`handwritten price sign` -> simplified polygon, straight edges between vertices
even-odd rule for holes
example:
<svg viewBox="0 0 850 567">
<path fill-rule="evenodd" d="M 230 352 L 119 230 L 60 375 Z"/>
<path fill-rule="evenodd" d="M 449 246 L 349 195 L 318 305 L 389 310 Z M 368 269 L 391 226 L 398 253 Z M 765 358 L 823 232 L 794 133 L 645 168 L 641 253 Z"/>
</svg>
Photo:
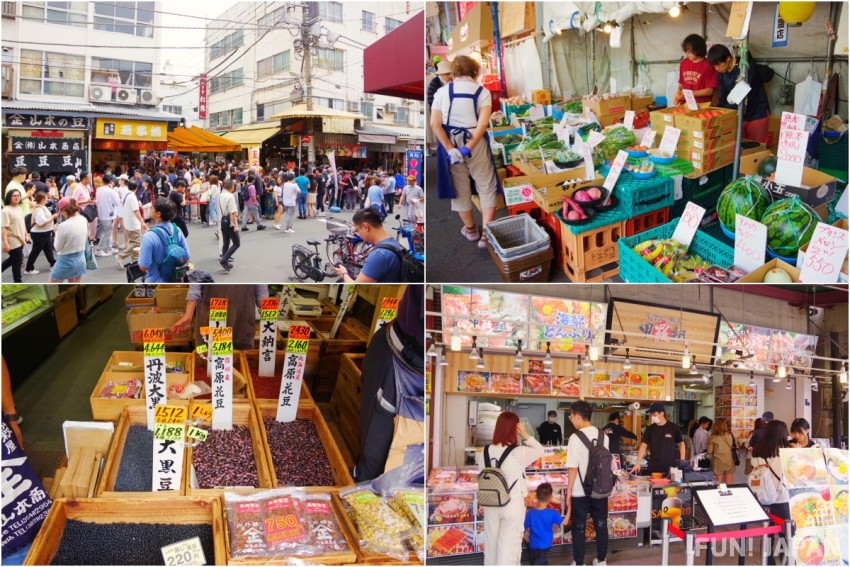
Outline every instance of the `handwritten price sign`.
<svg viewBox="0 0 850 567">
<path fill-rule="evenodd" d="M 208 436 L 208 431 L 194 426 L 189 426 L 187 433 L 187 437 L 201 441 L 206 441 Z"/>
<path fill-rule="evenodd" d="M 210 298 L 210 321 L 227 321 L 227 312 L 228 300 L 221 298 Z"/>
<path fill-rule="evenodd" d="M 640 145 L 644 146 L 650 149 L 654 143 L 656 136 L 656 131 L 651 129 L 646 131 L 641 141 Z"/>
<path fill-rule="evenodd" d="M 155 409 L 155 423 L 160 424 L 181 424 L 185 422 L 187 418 L 187 408 L 179 406 L 159 405 Z"/>
<path fill-rule="evenodd" d="M 672 236 L 673 239 L 681 243 L 688 249 L 700 225 L 706 209 L 692 202 L 688 202 Z"/>
<path fill-rule="evenodd" d="M 382 300 L 380 313 L 376 323 L 375 332 L 382 326 L 396 318 L 398 311 L 398 306 L 401 299 L 397 297 L 387 297 Z"/>
<path fill-rule="evenodd" d="M 605 140 L 605 136 L 600 133 L 595 131 L 591 131 L 588 135 L 587 144 L 592 148 L 600 143 Z"/>
<path fill-rule="evenodd" d="M 755 270 L 764 264 L 767 235 L 767 227 L 761 223 L 736 213 L 735 240 L 734 265 L 748 272 Z"/>
<path fill-rule="evenodd" d="M 693 90 L 687 89 L 683 89 L 682 91 L 686 101 L 686 105 L 690 111 L 695 111 L 699 109 L 699 108 L 693 92 Z"/>
<path fill-rule="evenodd" d="M 800 186 L 802 182 L 808 137 L 806 130 L 806 115 L 783 112 L 781 117 L 779 138 L 777 152 L 777 162 L 775 179 L 776 183 L 795 186 Z"/>
<path fill-rule="evenodd" d="M 260 310 L 261 314 L 261 321 L 275 321 L 277 320 L 279 304 L 279 298 L 275 297 L 270 297 L 261 299 L 261 306 Z"/>
<path fill-rule="evenodd" d="M 593 164 L 592 150 L 587 144 L 582 144 L 581 148 L 579 153 L 583 156 L 585 169 L 585 177 L 588 179 L 594 179 L 595 175 L 594 165 Z M 580 141 L 580 139 L 577 135 L 576 139 Z"/>
<path fill-rule="evenodd" d="M 190 414 L 193 419 L 200 419 L 208 421 L 211 421 L 213 414 L 213 408 L 209 405 L 196 402 L 193 402 L 191 406 L 191 410 Z"/>
<path fill-rule="evenodd" d="M 681 131 L 680 129 L 674 128 L 666 125 L 659 148 L 668 155 L 675 155 L 676 150 Z"/>
<path fill-rule="evenodd" d="M 165 356 L 165 330 L 160 328 L 161 329 L 145 329 L 143 332 L 143 340 L 144 356 L 153 357 Z"/>
<path fill-rule="evenodd" d="M 288 333 L 287 348 L 287 352 L 292 353 L 306 353 L 309 347 L 310 327 L 305 325 L 291 325 Z"/>
<path fill-rule="evenodd" d="M 806 283 L 837 283 L 840 271 L 848 252 L 848 231 L 820 222 L 816 227 L 806 253 L 805 260 L 800 273 L 800 281 Z"/>
<path fill-rule="evenodd" d="M 624 118 L 624 125 L 628 130 L 633 130 L 634 119 L 635 117 L 635 112 L 631 110 L 626 110 Z"/>
<path fill-rule="evenodd" d="M 212 328 L 212 345 L 211 352 L 213 356 L 222 356 L 231 355 L 233 352 L 232 329 L 231 327 Z"/>
<path fill-rule="evenodd" d="M 625 164 L 627 161 L 628 155 L 624 150 L 620 150 L 617 155 L 605 180 L 603 186 L 610 191 L 614 191 L 613 190 Z"/>
<path fill-rule="evenodd" d="M 154 439 L 170 441 L 181 441 L 183 438 L 184 430 L 185 426 L 183 425 L 158 423 L 155 428 L 154 433 Z"/>
</svg>

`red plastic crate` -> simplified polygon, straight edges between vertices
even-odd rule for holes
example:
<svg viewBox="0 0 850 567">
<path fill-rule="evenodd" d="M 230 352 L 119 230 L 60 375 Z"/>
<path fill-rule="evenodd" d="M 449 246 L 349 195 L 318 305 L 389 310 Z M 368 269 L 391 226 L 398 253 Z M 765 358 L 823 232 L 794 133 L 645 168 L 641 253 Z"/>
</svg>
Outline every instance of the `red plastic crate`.
<svg viewBox="0 0 850 567">
<path fill-rule="evenodd" d="M 547 213 L 541 209 L 542 217 L 537 219 L 537 223 L 546 231 L 550 238 L 558 265 L 562 265 L 563 255 L 563 250 L 561 244 L 561 222 L 554 213 Z"/>
<path fill-rule="evenodd" d="M 625 236 L 631 236 L 665 224 L 669 222 L 670 206 L 643 214 L 631 219 L 626 220 Z"/>
<path fill-rule="evenodd" d="M 511 216 L 525 213 L 527 214 L 537 221 L 540 221 L 545 213 L 533 200 L 531 202 L 508 206 L 508 211 Z"/>
</svg>

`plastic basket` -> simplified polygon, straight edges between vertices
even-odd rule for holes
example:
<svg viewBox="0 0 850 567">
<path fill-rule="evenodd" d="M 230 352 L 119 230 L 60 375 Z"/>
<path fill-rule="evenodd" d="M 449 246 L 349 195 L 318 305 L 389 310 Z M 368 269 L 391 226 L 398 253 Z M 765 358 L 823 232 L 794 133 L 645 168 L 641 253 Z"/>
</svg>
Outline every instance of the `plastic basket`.
<svg viewBox="0 0 850 567">
<path fill-rule="evenodd" d="M 548 283 L 550 278 L 551 262 L 554 255 L 551 247 L 539 250 L 535 250 L 529 253 L 506 260 L 496 252 L 490 241 L 486 247 L 498 271 L 503 282 L 510 283 Z"/>
<path fill-rule="evenodd" d="M 768 248 L 766 250 L 767 256 L 771 259 L 778 259 L 783 261 L 791 265 L 796 267 L 797 262 L 798 258 L 796 257 L 790 258 L 792 257 L 785 257 L 777 254 L 773 252 Z"/>
<path fill-rule="evenodd" d="M 351 227 L 345 222 L 332 220 L 328 220 L 326 224 L 328 231 L 334 234 L 341 235 L 346 234 L 350 231 Z"/>
<path fill-rule="evenodd" d="M 634 283 L 673 283 L 631 248 L 649 239 L 667 239 L 671 237 L 678 223 L 678 219 L 669 223 L 633 236 L 620 238 L 618 242 L 620 267 L 620 276 L 625 282 Z M 732 265 L 734 261 L 734 248 L 716 239 L 705 232 L 698 229 L 689 249 L 689 253 L 696 254 L 710 263 L 726 268 Z"/>
<path fill-rule="evenodd" d="M 535 221 L 530 215 L 524 213 L 496 220 L 484 227 L 488 240 L 497 254 L 504 259 L 509 259 L 524 255 L 550 246 L 550 240 L 548 235 Z"/>
<path fill-rule="evenodd" d="M 620 200 L 623 208 L 630 218 L 655 210 L 673 205 L 674 191 L 674 183 L 671 178 L 658 176 L 647 180 L 638 180 L 626 175 L 621 175 L 615 188 L 615 193 Z"/>
<path fill-rule="evenodd" d="M 560 210 L 553 213 L 566 229 L 576 236 L 580 234 L 598 229 L 602 227 L 622 222 L 631 216 L 626 212 L 621 203 L 612 209 L 604 211 L 597 211 L 593 217 L 592 221 L 585 224 L 575 225 L 567 224 L 564 220 Z"/>
<path fill-rule="evenodd" d="M 678 157 L 668 164 L 660 164 L 656 163 L 656 170 L 659 175 L 669 177 L 687 174 L 693 172 L 693 166 L 691 162 Z"/>
</svg>

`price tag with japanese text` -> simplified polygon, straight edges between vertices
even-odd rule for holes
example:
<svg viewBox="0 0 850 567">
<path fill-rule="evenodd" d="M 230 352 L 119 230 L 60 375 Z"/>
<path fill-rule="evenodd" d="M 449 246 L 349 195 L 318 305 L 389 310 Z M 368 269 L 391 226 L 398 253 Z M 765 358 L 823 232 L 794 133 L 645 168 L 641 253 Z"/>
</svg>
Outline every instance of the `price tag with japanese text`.
<svg viewBox="0 0 850 567">
<path fill-rule="evenodd" d="M 196 420 L 201 419 L 199 420 L 211 421 L 213 414 L 213 408 L 209 405 L 202 403 L 193 401 L 191 405 L 190 413 L 191 419 Z"/>
<path fill-rule="evenodd" d="M 154 418 L 155 424 L 184 424 L 187 420 L 188 411 L 186 407 L 170 405 L 156 405 Z"/>
<path fill-rule="evenodd" d="M 195 439 L 203 442 L 207 440 L 208 435 L 208 431 L 194 426 L 189 426 L 186 434 L 188 438 Z"/>
<path fill-rule="evenodd" d="M 296 417 L 309 344 L 310 330 L 309 326 L 299 325 L 291 325 L 289 329 L 286 354 L 285 353 L 276 417 L 277 421 L 284 422 L 293 421 Z"/>
<path fill-rule="evenodd" d="M 603 186 L 610 191 L 613 191 L 621 172 L 627 161 L 628 155 L 625 151 L 619 150 L 617 155 L 612 164 Z"/>
<path fill-rule="evenodd" d="M 329 338 L 335 338 L 339 327 L 350 304 L 353 300 L 356 294 L 356 284 L 349 284 L 345 289 L 342 301 L 333 325 L 330 332 Z"/>
<path fill-rule="evenodd" d="M 528 184 L 518 186 L 504 187 L 504 192 L 506 205 L 510 206 L 534 201 L 533 200 L 533 185 Z"/>
<path fill-rule="evenodd" d="M 605 140 L 605 136 L 599 132 L 594 130 L 589 132 L 587 140 L 587 144 L 592 148 L 596 146 L 600 143 Z"/>
<path fill-rule="evenodd" d="M 693 90 L 687 89 L 683 89 L 682 92 L 684 96 L 686 101 L 686 105 L 689 110 L 693 111 L 700 110 L 693 92 Z"/>
<path fill-rule="evenodd" d="M 617 80 L 611 76 L 610 81 L 610 94 L 612 95 L 616 95 L 617 93 Z"/>
<path fill-rule="evenodd" d="M 210 321 L 226 321 L 227 319 L 228 300 L 223 298 L 210 298 Z"/>
<path fill-rule="evenodd" d="M 145 378 L 145 386 L 148 429 L 153 430 L 155 422 L 155 408 L 166 399 L 166 362 L 164 342 L 165 338 L 165 329 L 152 329 L 143 330 L 143 339 L 144 351 L 143 362 Z"/>
<path fill-rule="evenodd" d="M 185 447 L 183 440 L 185 425 L 182 421 L 179 423 L 173 422 L 157 423 L 154 433 L 152 460 L 152 492 L 169 491 L 180 491 L 183 465 L 183 455 Z M 171 414 L 175 406 L 158 406 L 158 408 L 173 408 L 165 412 Z M 186 408 L 180 408 L 185 421 Z"/>
<path fill-rule="evenodd" d="M 781 117 L 779 138 L 777 150 L 777 163 L 775 173 L 775 180 L 776 184 L 790 185 L 798 187 L 802 184 L 807 145 L 809 137 L 805 130 L 806 116 L 787 112 L 783 112 Z"/>
<path fill-rule="evenodd" d="M 274 375 L 275 359 L 275 352 L 277 348 L 277 322 L 278 318 L 279 298 L 263 298 L 261 304 L 259 356 L 259 366 L 258 370 L 260 376 L 269 377 Z"/>
<path fill-rule="evenodd" d="M 688 249 L 700 225 L 706 209 L 690 201 L 686 205 L 686 206 L 676 227 L 672 236 L 673 239 L 684 245 Z"/>
<path fill-rule="evenodd" d="M 568 146 L 570 142 L 570 126 L 563 126 L 560 124 L 553 124 L 553 132 L 556 136 L 559 141 Z"/>
<path fill-rule="evenodd" d="M 624 117 L 624 126 L 629 130 L 633 130 L 634 124 L 635 112 L 632 110 L 626 110 Z"/>
<path fill-rule="evenodd" d="M 212 375 L 211 380 L 213 413 L 212 422 L 213 429 L 232 430 L 233 406 L 233 351 L 232 328 L 228 327 L 212 328 L 211 339 L 212 343 L 211 350 L 211 363 Z"/>
<path fill-rule="evenodd" d="M 836 283 L 848 252 L 848 231 L 819 221 L 816 227 L 808 246 L 804 261 L 800 271 L 800 281 L 804 283 Z"/>
<path fill-rule="evenodd" d="M 586 144 L 582 144 L 580 153 L 583 157 L 585 170 L 585 179 L 595 179 L 595 172 L 593 163 L 592 148 Z M 577 137 L 577 139 L 581 139 Z"/>
<path fill-rule="evenodd" d="M 644 146 L 651 149 L 656 137 L 656 131 L 651 129 L 650 129 L 645 132 L 641 141 L 640 145 Z"/>
<path fill-rule="evenodd" d="M 682 130 L 666 125 L 659 148 L 667 155 L 675 155 L 679 138 Z"/>
<path fill-rule="evenodd" d="M 287 318 L 292 300 L 296 295 L 294 284 L 284 284 L 281 290 L 279 300 L 279 318 L 283 319 Z"/>
<path fill-rule="evenodd" d="M 734 265 L 748 272 L 748 273 L 762 266 L 765 261 L 767 234 L 767 229 L 766 225 L 742 215 L 736 213 L 735 240 Z"/>
<path fill-rule="evenodd" d="M 198 345 L 195 349 L 196 352 L 200 355 L 205 355 L 208 351 L 209 350 L 207 345 L 205 344 L 201 344 L 203 345 Z"/>
<path fill-rule="evenodd" d="M 207 562 L 199 536 L 189 539 L 162 547 L 161 550 L 164 562 L 163 564 L 169 566 L 199 566 L 206 565 Z"/>
<path fill-rule="evenodd" d="M 589 106 L 585 108 L 585 116 L 587 121 L 588 119 L 588 122 L 595 123 L 599 124 L 599 121 L 594 112 L 593 112 Z"/>
<path fill-rule="evenodd" d="M 185 424 L 179 424 L 157 423 L 154 432 L 154 439 L 163 440 L 182 441 L 183 439 Z"/>
<path fill-rule="evenodd" d="M 387 323 L 395 319 L 397 315 L 400 298 L 396 297 L 386 297 L 382 299 L 381 308 L 378 319 L 376 323 L 375 332 Z"/>
</svg>

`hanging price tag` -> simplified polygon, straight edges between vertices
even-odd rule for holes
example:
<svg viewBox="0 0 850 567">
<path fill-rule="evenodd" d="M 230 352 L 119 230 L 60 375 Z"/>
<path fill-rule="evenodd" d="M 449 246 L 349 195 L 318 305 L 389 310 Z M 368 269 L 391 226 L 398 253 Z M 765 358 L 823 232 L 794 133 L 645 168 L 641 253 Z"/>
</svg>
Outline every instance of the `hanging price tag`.
<svg viewBox="0 0 850 567">
<path fill-rule="evenodd" d="M 375 331 L 379 330 L 384 325 L 396 318 L 397 315 L 400 298 L 396 297 L 387 297 L 382 299 L 381 308 L 376 324 Z"/>
<path fill-rule="evenodd" d="M 696 100 L 694 95 L 693 90 L 687 89 L 683 89 L 682 91 L 686 101 L 686 105 L 689 110 L 693 111 L 700 110 Z"/>
<path fill-rule="evenodd" d="M 284 358 L 276 419 L 282 422 L 293 421 L 296 417 L 309 344 L 310 326 L 292 324 L 289 329 L 286 354 Z"/>
<path fill-rule="evenodd" d="M 143 344 L 144 352 L 143 361 L 145 377 L 145 389 L 148 429 L 153 430 L 155 422 L 155 408 L 166 399 L 166 363 L 164 342 L 165 338 L 165 330 L 161 329 L 143 329 Z"/>
<path fill-rule="evenodd" d="M 748 272 L 755 270 L 764 264 L 767 238 L 767 227 L 763 224 L 736 213 L 735 242 L 734 265 Z"/>
<path fill-rule="evenodd" d="M 669 155 L 675 155 L 679 138 L 681 133 L 680 129 L 667 126 L 666 125 L 659 148 L 665 153 Z"/>
<path fill-rule="evenodd" d="M 202 345 L 198 345 L 195 349 L 195 350 L 199 355 L 203 355 L 207 353 L 208 349 L 207 345 L 203 344 Z"/>
<path fill-rule="evenodd" d="M 232 328 L 228 327 L 212 328 L 211 341 L 211 365 L 212 375 L 211 380 L 213 413 L 212 422 L 213 429 L 232 430 L 233 418 L 232 412 L 233 408 L 233 349 Z"/>
<path fill-rule="evenodd" d="M 212 407 L 206 404 L 201 403 L 197 402 L 192 402 L 191 406 L 190 415 L 192 419 L 199 419 L 207 421 L 211 421 L 213 415 L 213 411 Z"/>
<path fill-rule="evenodd" d="M 688 249 L 700 225 L 706 209 L 694 203 L 689 201 L 673 233 L 672 238 L 682 244 Z"/>
<path fill-rule="evenodd" d="M 201 566 L 207 563 L 201 542 L 199 536 L 162 547 L 161 550 L 164 561 L 163 565 L 174 566 Z"/>
<path fill-rule="evenodd" d="M 804 283 L 834 283 L 838 281 L 839 274 L 848 252 L 848 231 L 819 221 L 809 243 L 804 262 L 800 271 L 800 281 Z"/>
<path fill-rule="evenodd" d="M 645 132 L 641 141 L 640 145 L 644 146 L 651 149 L 656 137 L 656 131 L 651 129 L 650 129 Z"/>
<path fill-rule="evenodd" d="M 553 127 L 553 131 L 559 141 L 568 146 L 570 142 L 570 126 L 563 126 L 560 124 L 554 124 Z"/>
<path fill-rule="evenodd" d="M 592 148 L 593 148 L 603 141 L 605 140 L 605 136 L 597 131 L 591 131 L 588 135 L 587 144 Z"/>
<path fill-rule="evenodd" d="M 194 426 L 189 426 L 186 434 L 188 438 L 195 439 L 203 442 L 207 440 L 208 436 L 208 431 Z"/>
<path fill-rule="evenodd" d="M 615 186 L 624 166 L 627 161 L 628 155 L 624 150 L 619 150 L 617 155 L 606 178 L 603 186 L 610 191 L 613 191 L 614 187 Z"/>
<path fill-rule="evenodd" d="M 629 130 L 633 130 L 634 124 L 635 112 L 631 110 L 626 110 L 624 117 L 624 126 Z"/>
</svg>

